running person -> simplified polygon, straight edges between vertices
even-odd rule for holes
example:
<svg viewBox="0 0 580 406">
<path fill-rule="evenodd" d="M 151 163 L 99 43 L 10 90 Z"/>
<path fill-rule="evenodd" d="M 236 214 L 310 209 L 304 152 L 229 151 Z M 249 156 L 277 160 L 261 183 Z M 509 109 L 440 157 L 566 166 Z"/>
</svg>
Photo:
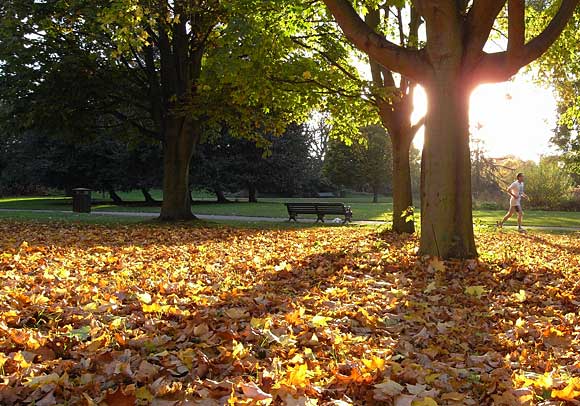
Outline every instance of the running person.
<svg viewBox="0 0 580 406">
<path fill-rule="evenodd" d="M 517 173 L 517 179 L 507 188 L 507 192 L 510 196 L 510 206 L 509 210 L 502 220 L 497 222 L 497 225 L 500 229 L 506 221 L 511 218 L 513 214 L 517 212 L 518 216 L 518 232 L 525 232 L 522 226 L 523 211 L 521 205 L 521 198 L 523 197 L 527 199 L 528 197 L 524 192 L 524 177 L 523 173 Z"/>
</svg>

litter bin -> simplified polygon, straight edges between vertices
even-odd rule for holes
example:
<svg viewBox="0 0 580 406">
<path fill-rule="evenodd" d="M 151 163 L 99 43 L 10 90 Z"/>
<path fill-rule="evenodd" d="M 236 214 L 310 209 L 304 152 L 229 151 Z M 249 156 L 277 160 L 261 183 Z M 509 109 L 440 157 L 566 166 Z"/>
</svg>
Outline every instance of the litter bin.
<svg viewBox="0 0 580 406">
<path fill-rule="evenodd" d="M 82 213 L 90 213 L 91 209 L 91 189 L 83 188 L 76 188 L 72 190 L 73 204 L 73 212 Z"/>
</svg>

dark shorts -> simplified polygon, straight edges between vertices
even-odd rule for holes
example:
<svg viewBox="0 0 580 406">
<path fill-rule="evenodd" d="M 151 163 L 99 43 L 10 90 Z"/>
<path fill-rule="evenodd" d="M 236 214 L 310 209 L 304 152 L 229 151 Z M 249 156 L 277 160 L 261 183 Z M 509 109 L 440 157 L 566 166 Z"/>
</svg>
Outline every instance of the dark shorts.
<svg viewBox="0 0 580 406">
<path fill-rule="evenodd" d="M 521 211 L 521 207 L 518 205 L 514 205 L 516 206 L 511 206 L 513 207 L 515 211 L 519 213 Z"/>
</svg>

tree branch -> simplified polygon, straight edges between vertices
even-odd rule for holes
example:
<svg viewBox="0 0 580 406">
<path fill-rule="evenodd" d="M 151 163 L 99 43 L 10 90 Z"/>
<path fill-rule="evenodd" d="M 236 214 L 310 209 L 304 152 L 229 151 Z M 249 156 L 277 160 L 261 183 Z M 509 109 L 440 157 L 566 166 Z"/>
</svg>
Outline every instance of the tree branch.
<svg viewBox="0 0 580 406">
<path fill-rule="evenodd" d="M 490 54 L 485 54 L 474 72 L 476 80 L 481 83 L 488 83 L 505 81 L 518 72 L 520 68 L 530 63 L 541 56 L 557 39 L 571 17 L 580 0 L 563 0 L 557 13 L 543 32 L 523 46 L 520 55 L 513 57 L 508 51 Z"/>
<path fill-rule="evenodd" d="M 415 135 L 416 135 L 420 128 L 424 125 L 426 120 L 426 116 L 423 116 L 418 122 L 411 126 L 411 135 L 413 139 Z"/>
<path fill-rule="evenodd" d="M 399 46 L 387 40 L 382 36 L 379 35 L 364 22 L 354 9 L 348 0 L 324 0 L 324 2 L 333 15 L 345 34 L 358 48 L 366 53 L 377 62 L 391 70 L 398 72 L 417 81 L 424 79 L 427 75 L 427 65 L 422 56 L 421 51 L 407 49 Z"/>
<path fill-rule="evenodd" d="M 504 6 L 507 0 L 474 0 L 474 4 L 469 11 L 466 18 L 466 52 L 465 59 L 468 65 L 472 65 L 478 60 L 482 53 L 483 48 L 493 27 L 494 22 L 497 16 Z"/>
<path fill-rule="evenodd" d="M 507 52 L 510 57 L 517 57 L 521 52 L 525 43 L 525 0 L 508 0 L 508 43 Z"/>
</svg>

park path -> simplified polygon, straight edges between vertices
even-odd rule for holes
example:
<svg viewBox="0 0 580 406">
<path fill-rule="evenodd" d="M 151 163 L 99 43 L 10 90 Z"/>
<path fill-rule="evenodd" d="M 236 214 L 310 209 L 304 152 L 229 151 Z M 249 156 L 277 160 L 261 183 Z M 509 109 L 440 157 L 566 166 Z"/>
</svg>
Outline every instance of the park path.
<svg viewBox="0 0 580 406">
<path fill-rule="evenodd" d="M 195 214 L 199 219 L 213 221 L 232 221 L 247 222 L 249 223 L 256 222 L 286 223 L 289 219 L 278 217 L 268 217 L 221 215 Z M 151 212 L 126 212 L 104 211 L 92 211 L 89 215 L 102 216 L 109 216 L 155 218 L 159 216 L 159 213 Z M 528 226 L 524 228 L 531 230 L 547 231 L 580 232 L 580 227 L 532 226 Z M 4 209 L 0 208 L 0 212 L 20 212 L 35 213 L 33 212 L 47 213 L 73 214 L 73 212 L 62 210 L 58 211 L 54 210 L 33 210 L 11 209 Z M 368 220 L 355 220 L 350 224 L 359 225 L 380 225 L 385 223 L 384 221 Z M 301 223 L 315 223 L 315 219 L 309 218 L 304 218 L 299 221 Z M 504 229 L 516 229 L 516 226 L 504 225 Z M 328 219 L 325 224 L 332 224 L 334 219 Z M 342 223 L 342 218 L 339 222 Z"/>
</svg>

